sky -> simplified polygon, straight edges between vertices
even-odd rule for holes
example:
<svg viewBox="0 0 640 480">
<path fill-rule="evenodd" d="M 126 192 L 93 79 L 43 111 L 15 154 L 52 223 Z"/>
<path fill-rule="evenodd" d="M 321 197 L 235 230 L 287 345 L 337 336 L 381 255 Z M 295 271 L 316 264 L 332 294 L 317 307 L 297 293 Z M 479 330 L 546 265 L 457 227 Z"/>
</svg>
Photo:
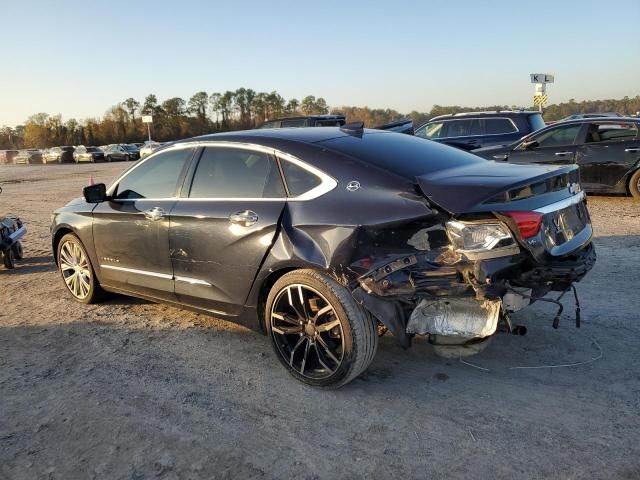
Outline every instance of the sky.
<svg viewBox="0 0 640 480">
<path fill-rule="evenodd" d="M 548 88 L 550 104 L 568 100 L 616 98 L 640 95 L 640 0 L 617 0 L 613 2 L 582 0 L 494 1 L 330 0 L 314 1 L 202 1 L 0 0 L 3 46 L 0 55 L 0 125 L 17 125 L 38 111 L 62 115 L 64 119 L 102 116 L 110 107 L 131 96 L 141 101 L 151 92 L 161 100 L 176 96 L 187 99 L 197 91 L 222 92 L 242 87 L 269 92 L 275 90 L 288 99 L 312 95 L 324 97 L 330 106 L 352 105 L 395 109 L 401 112 L 430 110 L 434 104 L 472 106 L 503 104 L 529 106 L 534 92 L 529 73 L 553 73 L 556 82 Z"/>
</svg>

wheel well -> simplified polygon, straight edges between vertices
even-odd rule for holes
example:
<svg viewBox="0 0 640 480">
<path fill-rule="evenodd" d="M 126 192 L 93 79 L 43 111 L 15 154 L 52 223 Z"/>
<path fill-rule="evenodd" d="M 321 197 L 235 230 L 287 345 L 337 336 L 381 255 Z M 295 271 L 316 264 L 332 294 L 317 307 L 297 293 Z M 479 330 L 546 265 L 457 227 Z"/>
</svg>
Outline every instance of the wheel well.
<svg viewBox="0 0 640 480">
<path fill-rule="evenodd" d="M 266 332 L 265 320 L 264 313 L 268 296 L 270 291 L 273 286 L 281 277 L 287 273 L 299 269 L 295 267 L 288 267 L 273 272 L 261 283 L 257 306 L 257 310 L 260 326 L 263 332 Z"/>
<path fill-rule="evenodd" d="M 627 193 L 631 195 L 631 182 L 633 178 L 634 175 L 640 171 L 640 166 L 629 172 L 629 173 L 627 177 L 626 184 Z"/>
<path fill-rule="evenodd" d="M 62 237 L 69 233 L 73 233 L 73 230 L 69 228 L 64 227 L 57 230 L 55 234 L 52 241 L 52 245 L 54 261 L 56 265 L 58 264 L 57 253 L 58 246 Z"/>
</svg>

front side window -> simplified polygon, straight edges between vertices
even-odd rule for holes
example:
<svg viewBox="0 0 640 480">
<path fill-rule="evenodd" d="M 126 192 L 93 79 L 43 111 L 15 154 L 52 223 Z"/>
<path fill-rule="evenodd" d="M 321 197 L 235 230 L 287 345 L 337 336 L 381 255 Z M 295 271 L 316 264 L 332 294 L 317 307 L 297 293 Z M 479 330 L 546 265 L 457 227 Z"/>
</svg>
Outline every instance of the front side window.
<svg viewBox="0 0 640 480">
<path fill-rule="evenodd" d="M 176 193 L 177 183 L 185 163 L 193 153 L 192 147 L 184 149 L 175 149 L 162 152 L 150 158 L 133 169 L 121 179 L 117 186 L 115 194 L 115 199 L 142 199 L 149 198 L 158 199 L 174 197 Z"/>
<path fill-rule="evenodd" d="M 416 136 L 428 139 L 434 139 L 442 137 L 443 127 L 443 122 L 437 122 L 428 124 L 423 127 L 416 130 L 415 135 Z"/>
<path fill-rule="evenodd" d="M 190 198 L 282 198 L 286 196 L 278 168 L 273 158 L 266 153 L 233 148 L 219 147 L 206 147 L 201 157 L 194 175 L 189 195 Z"/>
<path fill-rule="evenodd" d="M 539 147 L 549 147 L 569 145 L 573 144 L 582 126 L 581 123 L 577 125 L 560 127 L 546 131 L 534 138 Z"/>
</svg>

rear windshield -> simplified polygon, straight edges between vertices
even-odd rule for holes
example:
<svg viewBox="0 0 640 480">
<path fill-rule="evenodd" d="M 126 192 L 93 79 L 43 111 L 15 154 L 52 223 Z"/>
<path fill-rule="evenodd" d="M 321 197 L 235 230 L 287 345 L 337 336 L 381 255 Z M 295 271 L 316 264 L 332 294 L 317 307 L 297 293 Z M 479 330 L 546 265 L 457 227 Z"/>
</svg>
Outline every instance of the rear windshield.
<svg viewBox="0 0 640 480">
<path fill-rule="evenodd" d="M 364 161 L 411 179 L 417 176 L 432 173 L 445 169 L 486 162 L 487 161 L 477 156 L 452 147 L 428 140 L 398 133 L 384 133 L 367 133 L 361 137 L 352 135 L 332 139 L 319 143 L 342 153 L 347 154 Z"/>
</svg>

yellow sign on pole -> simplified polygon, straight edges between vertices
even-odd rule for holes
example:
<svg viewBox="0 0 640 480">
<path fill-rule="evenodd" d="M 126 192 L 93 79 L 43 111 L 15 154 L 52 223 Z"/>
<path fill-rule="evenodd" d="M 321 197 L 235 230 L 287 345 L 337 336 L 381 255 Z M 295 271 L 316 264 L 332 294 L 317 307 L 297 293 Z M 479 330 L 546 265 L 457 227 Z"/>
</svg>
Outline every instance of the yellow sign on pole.
<svg viewBox="0 0 640 480">
<path fill-rule="evenodd" d="M 533 97 L 534 105 L 539 106 L 544 105 L 546 104 L 548 100 L 548 96 L 545 94 L 541 95 L 536 95 Z"/>
</svg>

